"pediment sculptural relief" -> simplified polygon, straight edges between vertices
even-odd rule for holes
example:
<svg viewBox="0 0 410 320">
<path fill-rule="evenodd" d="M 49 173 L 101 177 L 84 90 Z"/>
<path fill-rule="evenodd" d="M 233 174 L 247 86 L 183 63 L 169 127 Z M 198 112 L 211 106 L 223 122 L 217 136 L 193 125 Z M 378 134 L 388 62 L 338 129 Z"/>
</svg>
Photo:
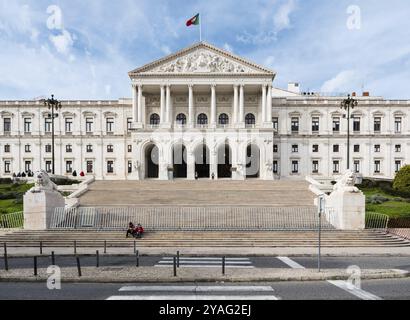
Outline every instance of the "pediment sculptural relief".
<svg viewBox="0 0 410 320">
<path fill-rule="evenodd" d="M 210 73 L 255 73 L 255 70 L 225 57 L 206 50 L 199 50 L 162 65 L 150 71 L 154 73 Z"/>
</svg>

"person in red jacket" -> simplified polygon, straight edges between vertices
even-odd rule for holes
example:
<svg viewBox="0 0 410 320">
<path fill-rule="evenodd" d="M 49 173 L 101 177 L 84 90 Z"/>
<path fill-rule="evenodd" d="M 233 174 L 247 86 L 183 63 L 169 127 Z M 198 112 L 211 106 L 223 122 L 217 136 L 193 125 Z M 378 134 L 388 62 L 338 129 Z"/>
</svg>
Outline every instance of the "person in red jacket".
<svg viewBox="0 0 410 320">
<path fill-rule="evenodd" d="M 141 238 L 144 232 L 144 229 L 141 224 L 138 224 L 136 228 L 136 234 L 137 238 Z"/>
</svg>

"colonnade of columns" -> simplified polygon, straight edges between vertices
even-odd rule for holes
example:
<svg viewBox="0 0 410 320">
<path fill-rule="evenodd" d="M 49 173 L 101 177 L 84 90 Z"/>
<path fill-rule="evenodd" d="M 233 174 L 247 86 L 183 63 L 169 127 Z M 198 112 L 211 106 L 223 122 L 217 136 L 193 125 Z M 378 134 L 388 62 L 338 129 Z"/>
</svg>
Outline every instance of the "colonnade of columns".
<svg viewBox="0 0 410 320">
<path fill-rule="evenodd" d="M 245 127 L 245 85 L 233 85 L 233 106 L 231 123 L 238 128 Z M 171 85 L 160 85 L 160 122 L 162 127 L 171 127 L 175 119 L 173 118 L 174 114 L 171 93 Z M 143 104 L 143 86 L 133 84 L 133 100 L 132 107 L 133 122 L 137 123 L 138 127 L 143 127 L 145 120 L 145 112 Z M 272 111 L 272 97 L 271 95 L 272 89 L 271 85 L 262 85 L 261 88 L 262 95 L 261 100 L 261 125 L 271 127 Z M 188 127 L 195 127 L 195 113 L 194 90 L 194 84 L 188 84 Z M 210 120 L 209 127 L 214 129 L 217 125 L 217 111 L 216 84 L 210 86 L 211 95 L 210 114 Z"/>
</svg>

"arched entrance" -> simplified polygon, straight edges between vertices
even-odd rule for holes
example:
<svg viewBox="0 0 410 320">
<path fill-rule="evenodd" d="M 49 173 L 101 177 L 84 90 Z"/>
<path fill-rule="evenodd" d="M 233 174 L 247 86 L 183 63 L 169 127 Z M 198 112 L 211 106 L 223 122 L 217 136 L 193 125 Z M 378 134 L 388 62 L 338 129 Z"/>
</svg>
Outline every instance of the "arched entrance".
<svg viewBox="0 0 410 320">
<path fill-rule="evenodd" d="M 258 146 L 253 144 L 249 144 L 247 148 L 246 157 L 246 177 L 247 179 L 258 178 L 260 177 L 260 150 Z"/>
<path fill-rule="evenodd" d="M 218 149 L 218 177 L 219 179 L 228 178 L 232 178 L 232 158 L 230 146 L 227 144 L 223 144 L 225 145 L 221 145 Z"/>
<path fill-rule="evenodd" d="M 195 169 L 196 177 L 201 178 L 210 178 L 210 160 L 209 151 L 208 147 L 204 144 L 198 146 L 195 150 Z"/>
<path fill-rule="evenodd" d="M 158 179 L 159 177 L 159 150 L 157 146 L 155 145 L 150 145 L 146 148 L 145 153 L 145 177 L 148 179 Z"/>
<path fill-rule="evenodd" d="M 173 174 L 174 178 L 187 178 L 187 152 L 186 147 L 182 144 L 178 144 L 173 147 L 173 167 L 174 171 Z"/>
</svg>

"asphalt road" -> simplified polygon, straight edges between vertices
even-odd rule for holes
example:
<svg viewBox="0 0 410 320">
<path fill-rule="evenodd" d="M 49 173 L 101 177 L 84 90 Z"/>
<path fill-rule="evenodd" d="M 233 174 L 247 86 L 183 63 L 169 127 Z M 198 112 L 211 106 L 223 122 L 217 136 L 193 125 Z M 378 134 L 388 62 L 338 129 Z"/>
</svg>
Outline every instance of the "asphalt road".
<svg viewBox="0 0 410 320">
<path fill-rule="evenodd" d="M 154 285 L 141 283 L 135 284 L 62 284 L 61 290 L 48 290 L 45 283 L 0 283 L 0 300 L 68 300 L 93 300 L 120 299 L 134 299 L 138 300 L 149 299 L 160 299 L 171 300 L 177 297 L 204 296 L 213 299 L 217 297 L 237 299 L 256 300 L 262 297 L 271 297 L 275 300 L 366 300 L 326 281 L 317 281 L 313 282 L 283 282 L 248 284 L 231 284 L 209 283 L 203 284 L 195 283 Z M 393 280 L 371 280 L 362 282 L 361 287 L 364 292 L 384 300 L 410 300 L 410 279 L 395 279 Z M 130 285 L 134 287 L 125 292 Z"/>
<path fill-rule="evenodd" d="M 370 257 L 323 257 L 321 260 L 321 266 L 325 269 L 345 269 L 352 265 L 356 265 L 363 269 L 398 269 L 410 271 L 410 257 L 368 256 Z M 276 257 L 250 257 L 243 259 L 247 261 L 245 265 L 251 266 L 257 268 L 288 268 L 289 266 L 281 260 Z M 100 256 L 100 266 L 133 266 L 137 263 L 135 256 Z M 168 264 L 166 257 L 154 256 L 144 256 L 139 259 L 140 266 L 150 267 L 157 266 L 163 263 L 170 265 L 171 261 L 168 256 Z M 9 268 L 13 269 L 20 268 L 33 268 L 33 258 L 10 258 L 8 262 Z M 317 257 L 291 257 L 291 260 L 306 268 L 316 268 L 318 264 Z M 76 261 L 74 256 L 55 256 L 55 264 L 61 267 L 76 267 Z M 191 265 L 197 263 L 201 263 L 204 267 L 209 260 L 205 259 L 201 262 L 201 258 L 191 258 L 181 257 L 181 265 Z M 81 259 L 81 266 L 96 266 L 96 257 L 84 256 Z M 51 258 L 47 256 L 38 257 L 38 268 L 45 268 L 51 265 Z M 235 258 L 231 260 L 227 260 L 234 266 L 240 266 L 241 264 L 235 263 Z M 213 264 L 216 265 L 220 263 L 221 259 L 214 258 Z M 4 268 L 4 259 L 0 258 L 0 268 Z"/>
</svg>

